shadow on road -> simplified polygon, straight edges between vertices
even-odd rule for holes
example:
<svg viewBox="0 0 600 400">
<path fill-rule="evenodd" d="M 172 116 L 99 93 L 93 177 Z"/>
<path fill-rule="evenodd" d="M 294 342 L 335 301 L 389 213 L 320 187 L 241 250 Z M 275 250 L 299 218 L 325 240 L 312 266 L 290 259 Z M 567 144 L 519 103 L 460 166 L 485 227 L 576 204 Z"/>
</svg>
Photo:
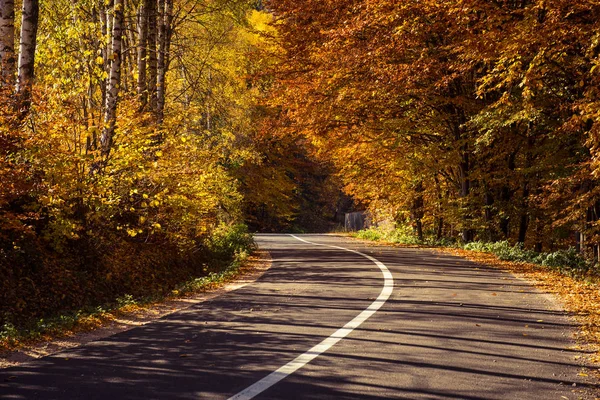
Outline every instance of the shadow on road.
<svg viewBox="0 0 600 400">
<path fill-rule="evenodd" d="M 391 269 L 396 279 L 395 294 L 383 308 L 355 332 L 308 366 L 267 391 L 259 398 L 350 399 L 424 398 L 431 399 L 544 399 L 543 395 L 597 387 L 578 376 L 580 351 L 568 347 L 573 344 L 568 335 L 574 324 L 561 312 L 547 308 L 541 296 L 527 285 L 498 271 L 472 265 L 457 258 L 439 256 L 434 253 L 399 249 L 371 249 L 372 253 Z M 227 398 L 283 365 L 331 334 L 367 307 L 378 296 L 382 283 L 381 274 L 373 264 L 357 255 L 337 250 L 298 245 L 290 239 L 271 236 L 261 244 L 271 249 L 274 266 L 256 283 L 208 302 L 199 304 L 144 326 L 22 366 L 0 371 L 0 398 L 13 399 L 210 399 Z"/>
</svg>

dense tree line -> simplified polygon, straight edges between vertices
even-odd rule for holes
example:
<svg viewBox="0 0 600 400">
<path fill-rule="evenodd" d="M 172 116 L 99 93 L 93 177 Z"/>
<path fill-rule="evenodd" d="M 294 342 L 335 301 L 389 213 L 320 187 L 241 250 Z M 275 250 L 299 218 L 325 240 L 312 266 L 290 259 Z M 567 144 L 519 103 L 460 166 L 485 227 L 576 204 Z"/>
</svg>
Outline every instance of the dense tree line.
<svg viewBox="0 0 600 400">
<path fill-rule="evenodd" d="M 255 103 L 263 91 L 251 83 L 255 54 L 260 50 L 270 16 L 256 9 L 254 2 L 241 0 L 1 0 L 0 7 L 0 276 L 0 325 L 107 302 L 125 294 L 137 296 L 169 291 L 177 282 L 205 274 L 228 263 L 247 238 L 238 224 L 243 222 L 244 211 L 242 169 L 261 164 L 263 156 L 253 142 Z"/>
<path fill-rule="evenodd" d="M 207 272 L 211 250 L 238 222 L 245 221 L 256 230 L 326 229 L 357 201 L 376 217 L 412 225 L 416 235 L 467 241 L 508 239 L 540 250 L 575 245 L 598 257 L 600 196 L 598 187 L 600 8 L 593 0 L 467 0 L 457 1 L 409 0 L 254 1 L 246 0 L 0 0 L 0 213 L 1 323 L 18 314 L 32 315 L 104 301 L 122 293 L 142 294 L 145 289 L 166 290 L 173 282 Z"/>
<path fill-rule="evenodd" d="M 269 2 L 278 24 L 283 57 L 276 70 L 277 84 L 272 101 L 282 133 L 301 135 L 316 144 L 322 156 L 333 159 L 349 193 L 361 200 L 375 213 L 413 224 L 417 235 L 489 240 L 508 239 L 547 249 L 579 242 L 583 249 L 598 251 L 598 137 L 599 26 L 600 8 L 596 1 L 538 0 L 397 1 L 379 0 L 290 1 L 284 0 Z"/>
</svg>

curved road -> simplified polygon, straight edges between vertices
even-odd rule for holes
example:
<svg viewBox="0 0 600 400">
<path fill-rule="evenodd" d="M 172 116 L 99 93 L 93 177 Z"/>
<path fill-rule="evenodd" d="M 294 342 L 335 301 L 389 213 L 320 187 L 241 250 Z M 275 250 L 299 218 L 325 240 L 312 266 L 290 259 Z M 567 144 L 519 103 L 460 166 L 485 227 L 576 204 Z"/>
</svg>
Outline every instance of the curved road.
<svg viewBox="0 0 600 400">
<path fill-rule="evenodd" d="M 339 237 L 322 235 L 257 235 L 259 245 L 272 253 L 273 265 L 257 282 L 135 329 L 21 366 L 0 371 L 0 399 L 221 399 L 238 398 L 279 399 L 592 399 L 597 388 L 581 374 L 582 353 L 572 349 L 573 324 L 550 298 L 512 275 L 458 258 L 426 250 L 371 246 Z"/>
</svg>

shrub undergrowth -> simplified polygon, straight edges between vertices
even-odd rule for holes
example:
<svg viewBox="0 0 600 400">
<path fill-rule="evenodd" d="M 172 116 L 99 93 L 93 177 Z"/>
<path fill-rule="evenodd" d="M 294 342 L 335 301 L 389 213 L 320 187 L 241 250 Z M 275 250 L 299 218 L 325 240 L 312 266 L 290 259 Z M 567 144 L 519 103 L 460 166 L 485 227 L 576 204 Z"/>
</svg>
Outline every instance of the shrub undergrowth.
<svg viewBox="0 0 600 400">
<path fill-rule="evenodd" d="M 406 226 L 402 226 L 392 230 L 385 230 L 377 228 L 371 228 L 359 231 L 353 234 L 356 237 L 361 239 L 377 241 L 383 241 L 400 244 L 409 245 L 449 246 L 454 245 L 454 240 L 447 238 L 442 238 L 438 239 L 433 237 L 426 237 L 422 241 L 413 233 L 412 228 Z"/>
<path fill-rule="evenodd" d="M 507 241 L 491 242 L 476 241 L 464 244 L 451 241 L 447 239 L 437 240 L 427 236 L 422 242 L 413 234 L 411 228 L 402 227 L 392 230 L 384 230 L 376 228 L 372 228 L 356 232 L 353 236 L 361 239 L 411 245 L 421 245 L 445 247 L 457 247 L 472 251 L 490 253 L 495 255 L 501 260 L 506 261 L 537 264 L 558 271 L 563 274 L 577 278 L 587 278 L 600 275 L 597 265 L 592 261 L 587 259 L 574 248 L 563 249 L 552 252 L 538 252 L 525 248 L 521 242 L 513 245 Z"/>
<path fill-rule="evenodd" d="M 11 348 L 19 342 L 39 339 L 45 335 L 52 335 L 78 327 L 97 325 L 109 315 L 107 313 L 151 303 L 170 297 L 183 295 L 216 286 L 234 277 L 237 273 L 241 264 L 248 256 L 254 247 L 253 238 L 242 223 L 230 226 L 221 225 L 196 248 L 185 252 L 167 252 L 164 247 L 148 246 L 144 248 L 130 248 L 129 254 L 120 252 L 113 257 L 120 262 L 118 266 L 119 276 L 112 276 L 108 278 L 106 273 L 98 274 L 92 272 L 101 269 L 98 265 L 93 268 L 86 266 L 87 273 L 74 275 L 72 284 L 80 286 L 71 299 L 64 297 L 51 302 L 41 295 L 37 302 L 30 301 L 21 305 L 27 313 L 19 314 L 11 312 L 11 308 L 3 307 L 3 313 L 0 319 L 0 347 Z M 63 304 L 61 308 L 54 308 L 57 304 Z M 59 286 L 56 290 L 63 290 L 64 286 Z"/>
</svg>

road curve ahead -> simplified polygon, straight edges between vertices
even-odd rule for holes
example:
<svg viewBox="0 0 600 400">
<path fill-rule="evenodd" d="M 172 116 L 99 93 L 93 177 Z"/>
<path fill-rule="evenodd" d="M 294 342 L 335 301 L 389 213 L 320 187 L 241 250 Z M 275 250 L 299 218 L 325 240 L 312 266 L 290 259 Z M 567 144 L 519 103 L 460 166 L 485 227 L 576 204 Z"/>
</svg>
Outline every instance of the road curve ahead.
<svg viewBox="0 0 600 400">
<path fill-rule="evenodd" d="M 582 354 L 573 348 L 573 324 L 550 297 L 506 273 L 427 250 L 371 246 L 335 236 L 317 235 L 258 235 L 258 245 L 272 253 L 273 266 L 255 283 L 129 331 L 24 365 L 0 371 L 0 398 L 5 399 L 388 399 L 593 399 L 598 388 L 581 373 Z"/>
</svg>

